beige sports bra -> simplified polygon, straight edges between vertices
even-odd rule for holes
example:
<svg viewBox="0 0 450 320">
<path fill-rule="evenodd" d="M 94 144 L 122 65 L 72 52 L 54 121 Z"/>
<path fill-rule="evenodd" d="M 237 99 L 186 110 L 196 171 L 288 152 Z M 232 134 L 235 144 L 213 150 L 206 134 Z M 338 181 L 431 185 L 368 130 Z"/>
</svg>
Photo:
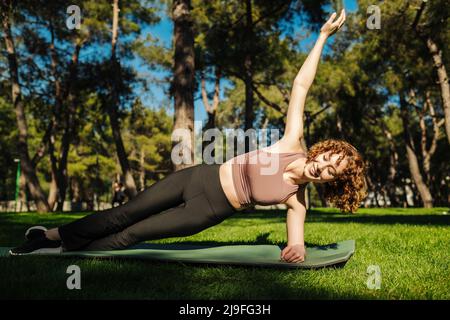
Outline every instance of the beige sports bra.
<svg viewBox="0 0 450 320">
<path fill-rule="evenodd" d="M 305 152 L 279 153 L 271 153 L 258 149 L 237 156 L 232 159 L 232 175 L 234 185 L 240 205 L 245 207 L 253 204 L 268 205 L 281 203 L 297 192 L 299 185 L 288 183 L 283 179 L 283 174 L 289 163 L 301 157 L 306 157 Z"/>
</svg>

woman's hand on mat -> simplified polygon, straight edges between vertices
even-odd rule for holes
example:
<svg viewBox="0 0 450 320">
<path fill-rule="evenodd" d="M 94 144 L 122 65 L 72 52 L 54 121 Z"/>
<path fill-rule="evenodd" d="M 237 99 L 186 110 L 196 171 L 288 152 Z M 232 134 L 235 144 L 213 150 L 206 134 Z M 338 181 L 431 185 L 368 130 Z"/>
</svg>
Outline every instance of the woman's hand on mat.
<svg viewBox="0 0 450 320">
<path fill-rule="evenodd" d="M 281 255 L 281 259 L 287 262 L 295 262 L 293 263 L 299 262 L 303 262 L 305 258 L 306 254 L 306 250 L 304 245 L 302 244 L 296 244 L 294 245 L 289 245 L 282 250 Z"/>
<path fill-rule="evenodd" d="M 329 19 L 322 27 L 320 33 L 327 36 L 328 37 L 332 35 L 340 29 L 344 23 L 346 18 L 345 11 L 343 8 L 338 19 L 335 20 L 336 16 L 337 16 L 336 12 L 333 13 Z"/>
</svg>

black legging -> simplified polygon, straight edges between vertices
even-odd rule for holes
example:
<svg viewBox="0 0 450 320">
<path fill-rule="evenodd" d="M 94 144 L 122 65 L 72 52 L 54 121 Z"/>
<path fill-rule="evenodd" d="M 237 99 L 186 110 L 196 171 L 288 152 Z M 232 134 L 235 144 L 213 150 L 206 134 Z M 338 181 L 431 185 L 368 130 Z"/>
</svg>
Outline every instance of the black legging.
<svg viewBox="0 0 450 320">
<path fill-rule="evenodd" d="M 218 224 L 238 211 L 229 202 L 224 193 L 220 183 L 219 172 L 220 164 L 202 164 L 178 170 L 152 185 L 147 189 L 139 193 L 131 200 L 123 205 L 95 213 L 59 227 L 59 232 L 62 242 L 64 251 L 83 250 L 105 250 L 122 249 L 143 241 L 172 237 L 187 236 L 192 235 L 214 225 Z"/>
</svg>

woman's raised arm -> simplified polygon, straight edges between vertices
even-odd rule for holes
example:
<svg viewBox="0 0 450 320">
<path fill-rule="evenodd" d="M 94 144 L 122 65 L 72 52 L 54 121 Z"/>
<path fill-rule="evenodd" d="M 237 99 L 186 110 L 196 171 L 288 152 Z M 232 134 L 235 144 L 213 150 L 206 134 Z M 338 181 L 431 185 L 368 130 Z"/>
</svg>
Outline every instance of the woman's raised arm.
<svg viewBox="0 0 450 320">
<path fill-rule="evenodd" d="M 337 13 L 333 13 L 327 22 L 322 27 L 318 38 L 315 44 L 294 80 L 289 103 L 284 135 L 282 139 L 286 142 L 293 145 L 298 144 L 300 139 L 303 135 L 303 117 L 304 109 L 307 93 L 314 79 L 322 51 L 327 38 L 341 28 L 345 20 L 345 11 L 342 10 L 341 15 L 334 21 Z"/>
</svg>

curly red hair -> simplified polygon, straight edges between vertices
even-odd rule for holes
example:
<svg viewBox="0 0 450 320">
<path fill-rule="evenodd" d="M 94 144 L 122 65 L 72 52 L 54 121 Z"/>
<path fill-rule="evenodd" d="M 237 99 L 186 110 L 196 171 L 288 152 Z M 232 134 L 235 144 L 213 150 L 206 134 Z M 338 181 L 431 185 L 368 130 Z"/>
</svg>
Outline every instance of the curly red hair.
<svg viewBox="0 0 450 320">
<path fill-rule="evenodd" d="M 356 212 L 360 205 L 361 201 L 367 197 L 367 184 L 365 179 L 366 167 L 362 157 L 355 147 L 346 141 L 335 139 L 328 139 L 315 144 L 308 150 L 307 161 L 311 161 L 319 155 L 326 152 L 330 151 L 334 154 L 341 154 L 337 161 L 339 163 L 345 158 L 348 162 L 342 173 L 334 180 L 330 182 L 324 183 L 324 195 L 327 200 L 343 212 Z"/>
</svg>

